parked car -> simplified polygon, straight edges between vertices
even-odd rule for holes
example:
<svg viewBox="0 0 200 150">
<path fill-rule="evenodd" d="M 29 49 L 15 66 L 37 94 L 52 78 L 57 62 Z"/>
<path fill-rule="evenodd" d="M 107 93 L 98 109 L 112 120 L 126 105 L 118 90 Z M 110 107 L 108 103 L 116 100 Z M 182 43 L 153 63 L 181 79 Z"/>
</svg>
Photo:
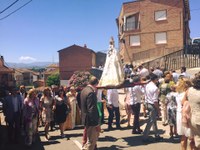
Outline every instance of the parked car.
<svg viewBox="0 0 200 150">
<path fill-rule="evenodd" d="M 192 44 L 188 45 L 187 49 L 185 49 L 184 54 L 187 54 L 200 55 L 200 37 L 195 37 L 197 38 L 192 38 L 191 43 Z"/>
<path fill-rule="evenodd" d="M 200 37 L 195 37 L 197 38 L 193 38 L 192 41 L 192 45 L 200 45 Z"/>
</svg>

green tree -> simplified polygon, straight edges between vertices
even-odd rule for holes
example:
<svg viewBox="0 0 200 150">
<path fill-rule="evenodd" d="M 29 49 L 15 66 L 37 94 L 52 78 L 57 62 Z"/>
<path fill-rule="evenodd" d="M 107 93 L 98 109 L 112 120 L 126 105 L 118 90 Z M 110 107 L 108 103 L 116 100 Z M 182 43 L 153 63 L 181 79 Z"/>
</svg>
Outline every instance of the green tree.
<svg viewBox="0 0 200 150">
<path fill-rule="evenodd" d="M 60 81 L 59 74 L 53 74 L 51 75 L 47 78 L 47 82 L 46 80 L 48 86 L 55 85 L 59 86 L 60 85 Z"/>
</svg>

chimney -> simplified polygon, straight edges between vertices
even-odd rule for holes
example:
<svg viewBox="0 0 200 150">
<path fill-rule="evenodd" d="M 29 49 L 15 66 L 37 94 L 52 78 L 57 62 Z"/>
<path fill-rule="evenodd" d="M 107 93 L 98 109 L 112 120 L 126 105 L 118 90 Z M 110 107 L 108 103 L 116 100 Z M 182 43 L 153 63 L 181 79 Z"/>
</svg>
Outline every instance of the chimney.
<svg viewBox="0 0 200 150">
<path fill-rule="evenodd" d="M 84 48 L 87 48 L 87 46 L 88 45 L 84 44 Z"/>
<path fill-rule="evenodd" d="M 0 66 L 3 66 L 4 64 L 4 60 L 3 56 L 0 56 Z"/>
</svg>

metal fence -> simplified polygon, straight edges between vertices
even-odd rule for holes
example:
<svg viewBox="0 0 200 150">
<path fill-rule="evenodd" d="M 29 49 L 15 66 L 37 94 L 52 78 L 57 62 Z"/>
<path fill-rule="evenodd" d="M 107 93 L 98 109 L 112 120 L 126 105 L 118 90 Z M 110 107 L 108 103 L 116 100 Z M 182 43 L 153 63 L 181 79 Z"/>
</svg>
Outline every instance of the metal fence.
<svg viewBox="0 0 200 150">
<path fill-rule="evenodd" d="M 194 49 L 190 48 L 186 49 L 182 49 L 178 51 L 171 53 L 161 57 L 145 63 L 143 64 L 148 68 L 158 66 L 163 67 L 167 70 L 175 70 L 179 69 L 183 66 L 188 67 L 186 68 L 191 68 L 200 67 L 200 49 L 194 51 Z"/>
</svg>

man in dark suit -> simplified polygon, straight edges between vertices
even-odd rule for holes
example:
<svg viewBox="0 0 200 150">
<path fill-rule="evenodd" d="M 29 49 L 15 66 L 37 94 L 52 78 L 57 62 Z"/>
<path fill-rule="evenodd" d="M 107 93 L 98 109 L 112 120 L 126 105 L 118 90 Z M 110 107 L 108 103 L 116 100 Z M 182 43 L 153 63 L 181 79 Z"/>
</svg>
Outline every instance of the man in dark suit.
<svg viewBox="0 0 200 150">
<path fill-rule="evenodd" d="M 96 146 L 96 142 L 97 142 L 100 130 L 99 122 L 100 122 L 97 106 L 97 102 L 96 87 L 98 84 L 98 80 L 96 77 L 92 77 L 90 80 L 89 85 L 88 85 L 82 90 L 81 95 L 81 105 L 82 117 L 82 121 L 85 127 L 85 132 L 87 139 L 87 143 L 84 147 L 88 150 L 94 150 Z"/>
<path fill-rule="evenodd" d="M 6 96 L 3 106 L 4 116 L 5 114 L 5 120 L 8 125 L 8 137 L 10 142 L 18 142 L 19 137 L 20 133 L 20 120 L 22 109 L 22 98 L 18 93 L 17 94 L 18 90 L 16 87 L 12 87 L 10 91 L 10 95 Z"/>
</svg>

